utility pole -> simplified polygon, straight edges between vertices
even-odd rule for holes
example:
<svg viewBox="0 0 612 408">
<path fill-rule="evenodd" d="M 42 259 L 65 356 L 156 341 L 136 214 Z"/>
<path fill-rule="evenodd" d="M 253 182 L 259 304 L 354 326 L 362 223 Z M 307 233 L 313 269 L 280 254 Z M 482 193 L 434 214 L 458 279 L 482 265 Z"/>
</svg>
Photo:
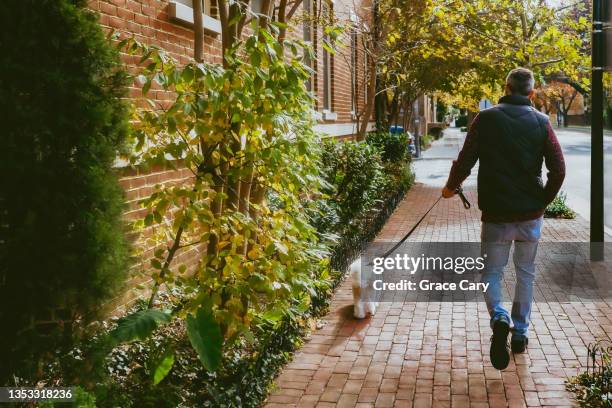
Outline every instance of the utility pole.
<svg viewBox="0 0 612 408">
<path fill-rule="evenodd" d="M 604 223 L 604 154 L 603 121 L 603 74 L 606 67 L 606 44 L 604 20 L 608 18 L 608 7 L 609 0 L 593 0 L 592 61 L 592 114 L 591 137 L 591 180 L 590 223 L 591 261 L 603 261 Z"/>
<path fill-rule="evenodd" d="M 414 115 L 415 135 L 414 134 L 415 139 L 416 155 L 417 158 L 421 158 L 421 146 L 420 123 L 420 115 L 418 97 L 417 100 L 413 102 L 413 110 L 412 115 Z"/>
</svg>

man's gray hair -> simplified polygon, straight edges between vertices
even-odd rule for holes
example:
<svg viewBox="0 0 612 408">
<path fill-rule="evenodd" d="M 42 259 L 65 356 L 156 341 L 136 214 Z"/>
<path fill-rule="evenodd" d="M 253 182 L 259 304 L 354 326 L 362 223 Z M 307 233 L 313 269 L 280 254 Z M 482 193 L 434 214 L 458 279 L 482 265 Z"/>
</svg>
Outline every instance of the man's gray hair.
<svg viewBox="0 0 612 408">
<path fill-rule="evenodd" d="M 534 89 L 535 85 L 535 81 L 533 73 L 531 70 L 524 68 L 518 68 L 511 70 L 506 79 L 506 84 L 512 94 L 519 95 L 528 96 L 530 92 Z"/>
</svg>

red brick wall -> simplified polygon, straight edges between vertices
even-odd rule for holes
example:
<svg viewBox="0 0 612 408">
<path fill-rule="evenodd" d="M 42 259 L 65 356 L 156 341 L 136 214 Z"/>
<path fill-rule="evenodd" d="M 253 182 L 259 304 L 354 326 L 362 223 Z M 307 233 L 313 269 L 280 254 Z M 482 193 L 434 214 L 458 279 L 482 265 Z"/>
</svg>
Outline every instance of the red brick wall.
<svg viewBox="0 0 612 408">
<path fill-rule="evenodd" d="M 182 64 L 192 61 L 193 51 L 193 33 L 192 29 L 172 21 L 169 15 L 169 4 L 171 0 L 90 0 L 89 7 L 100 14 L 100 23 L 104 28 L 115 31 L 125 36 L 133 36 L 140 42 L 161 47 Z M 140 207 L 140 201 L 151 194 L 157 184 L 189 182 L 192 175 L 187 169 L 172 170 L 160 169 L 145 170 L 139 169 L 119 168 L 121 183 L 126 192 L 127 207 L 125 217 L 128 222 L 144 218 L 145 210 Z M 352 123 L 351 88 L 350 37 L 345 35 L 346 47 L 333 57 L 332 86 L 332 110 L 338 115 L 336 120 L 328 123 Z M 133 277 L 127 286 L 129 290 L 126 298 L 119 299 L 114 304 L 123 304 L 137 296 L 136 286 L 149 280 L 151 275 L 142 272 L 147 270 L 155 247 L 155 243 L 147 243 L 135 260 Z M 323 94 L 323 63 L 321 59 L 321 28 L 315 29 L 317 41 L 315 48 L 318 59 L 313 63 L 317 72 L 313 80 L 319 100 Z M 209 62 L 221 62 L 220 36 L 206 35 L 204 41 L 205 60 Z M 194 267 L 199 257 L 197 247 L 190 247 L 189 251 L 179 254 L 176 264 L 184 262 Z M 358 61 L 358 87 L 362 104 L 365 85 L 363 81 L 364 70 L 363 51 L 360 51 Z M 148 95 L 159 101 L 171 101 L 172 95 L 154 86 Z M 338 18 L 348 18 L 351 5 L 337 2 L 334 9 Z M 122 59 L 130 72 L 135 73 L 138 57 L 123 55 Z M 146 239 L 153 230 L 149 229 L 139 233 L 131 232 L 129 238 L 133 241 Z M 140 86 L 136 83 L 130 87 L 129 97 L 137 101 L 141 96 Z M 302 27 L 300 23 L 289 35 L 302 38 Z M 302 15 L 298 10 L 294 16 Z M 322 104 L 318 104 L 320 112 Z"/>
<path fill-rule="evenodd" d="M 165 243 L 155 240 L 155 226 L 142 229 L 132 229 L 132 223 L 144 219 L 148 211 L 141 206 L 142 200 L 149 197 L 155 190 L 157 185 L 190 184 L 194 178 L 190 170 L 177 163 L 177 170 L 155 167 L 147 169 L 141 168 L 118 168 L 121 176 L 120 184 L 125 191 L 126 203 L 124 218 L 128 225 L 128 239 L 135 251 L 130 278 L 126 284 L 126 292 L 112 303 L 113 308 L 128 304 L 142 294 L 143 288 L 138 286 L 143 286 L 146 292 L 151 286 L 151 271 L 150 262 L 156 249 L 164 247 Z M 180 251 L 173 262 L 174 270 L 181 264 L 185 264 L 190 271 L 194 269 L 200 257 L 200 248 L 192 246 Z"/>
<path fill-rule="evenodd" d="M 181 63 L 186 63 L 192 60 L 193 52 L 193 30 L 171 20 L 168 13 L 170 0 L 90 0 L 90 8 L 100 13 L 100 23 L 104 27 L 135 38 L 141 42 L 161 47 Z M 332 112 L 339 114 L 336 123 L 352 123 L 351 108 L 351 91 L 350 36 L 344 36 L 345 47 L 332 57 Z M 315 84 L 319 100 L 323 97 L 323 68 L 321 39 L 322 35 L 320 26 L 316 31 L 315 51 L 317 54 Z M 221 62 L 220 36 L 205 35 L 204 44 L 205 60 L 209 62 Z M 353 4 L 336 1 L 334 8 L 335 17 L 348 20 Z M 363 101 L 364 80 L 363 51 L 360 51 L 358 61 L 358 87 L 361 97 L 359 101 Z M 133 73 L 137 58 L 125 55 L 123 60 Z M 137 98 L 141 95 L 136 83 L 130 90 L 130 97 Z M 155 99 L 166 100 L 171 97 L 158 89 Z M 302 38 L 302 25 L 295 27 L 293 35 Z M 320 112 L 322 104 L 317 104 Z M 295 15 L 301 15 L 299 10 Z"/>
</svg>

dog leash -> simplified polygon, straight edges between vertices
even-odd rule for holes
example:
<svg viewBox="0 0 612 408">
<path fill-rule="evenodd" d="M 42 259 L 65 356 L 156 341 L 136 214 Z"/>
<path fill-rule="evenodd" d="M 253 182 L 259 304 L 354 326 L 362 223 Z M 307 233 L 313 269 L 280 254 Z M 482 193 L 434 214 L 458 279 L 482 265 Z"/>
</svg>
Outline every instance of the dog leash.
<svg viewBox="0 0 612 408">
<path fill-rule="evenodd" d="M 392 254 L 399 246 L 405 242 L 418 227 L 427 216 L 436 206 L 442 198 L 441 195 L 423 215 L 404 237 L 388 251 L 380 257 L 385 258 Z M 461 200 L 464 207 L 467 210 L 471 208 L 471 204 L 464 194 L 461 185 L 455 191 Z"/>
</svg>

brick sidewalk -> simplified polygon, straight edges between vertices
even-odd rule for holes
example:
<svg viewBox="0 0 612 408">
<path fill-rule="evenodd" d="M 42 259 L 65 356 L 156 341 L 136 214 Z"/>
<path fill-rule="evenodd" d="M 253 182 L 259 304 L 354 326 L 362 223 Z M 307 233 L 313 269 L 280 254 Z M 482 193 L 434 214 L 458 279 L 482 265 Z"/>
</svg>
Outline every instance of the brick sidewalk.
<svg viewBox="0 0 612 408">
<path fill-rule="evenodd" d="M 277 388 L 271 393 L 266 407 L 482 407 L 572 406 L 571 396 L 564 390 L 564 379 L 580 371 L 586 363 L 586 345 L 598 338 L 610 338 L 612 327 L 610 305 L 602 302 L 549 302 L 536 290 L 532 316 L 532 327 L 527 354 L 513 355 L 508 369 L 500 372 L 492 367 L 488 356 L 491 332 L 485 302 L 426 302 L 382 303 L 374 317 L 360 321 L 352 319 L 352 297 L 350 280 L 345 280 L 336 292 L 328 315 L 323 318 L 324 327 L 314 332 L 277 379 Z M 464 210 L 459 199 L 442 200 L 411 237 L 411 241 L 479 241 L 480 226 L 478 209 Z M 407 195 L 378 236 L 377 241 L 398 241 L 439 196 L 439 188 L 417 184 Z M 588 232 L 585 220 L 547 220 L 545 220 L 542 241 L 588 241 Z M 472 188 L 466 193 L 472 203 L 476 204 L 476 192 Z"/>
</svg>

